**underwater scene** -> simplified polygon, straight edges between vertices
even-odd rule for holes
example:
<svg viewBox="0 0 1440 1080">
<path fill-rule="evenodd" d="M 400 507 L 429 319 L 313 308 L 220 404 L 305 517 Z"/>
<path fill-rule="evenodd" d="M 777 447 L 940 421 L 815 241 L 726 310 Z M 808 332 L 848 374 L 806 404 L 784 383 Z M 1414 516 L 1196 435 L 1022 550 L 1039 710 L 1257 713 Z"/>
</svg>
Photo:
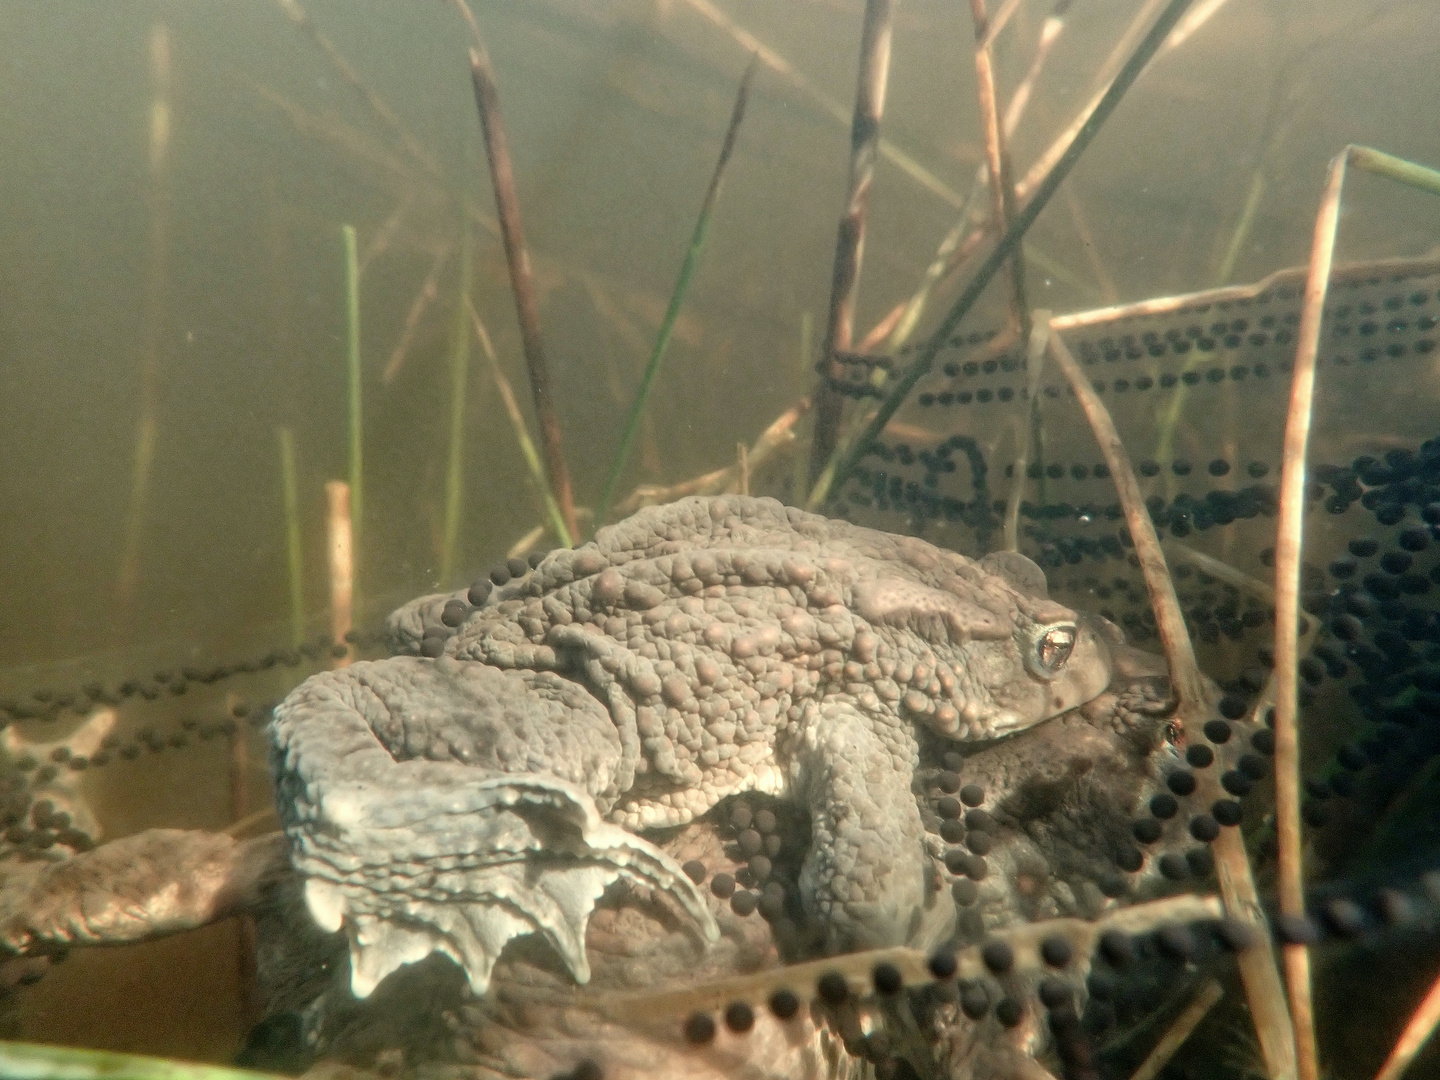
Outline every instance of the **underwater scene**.
<svg viewBox="0 0 1440 1080">
<path fill-rule="evenodd" d="M 0 3 L 0 1077 L 865 1080 L 1418 1080 L 1440 1069 L 1440 548 L 1440 7 L 1432 0 L 273 0 Z"/>
</svg>

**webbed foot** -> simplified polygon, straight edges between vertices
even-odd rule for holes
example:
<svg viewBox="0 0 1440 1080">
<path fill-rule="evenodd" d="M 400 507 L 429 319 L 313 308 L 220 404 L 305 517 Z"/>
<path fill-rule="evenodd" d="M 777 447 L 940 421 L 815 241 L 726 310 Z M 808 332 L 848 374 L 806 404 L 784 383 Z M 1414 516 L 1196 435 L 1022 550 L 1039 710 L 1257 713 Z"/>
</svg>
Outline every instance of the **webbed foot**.
<svg viewBox="0 0 1440 1080">
<path fill-rule="evenodd" d="M 538 932 L 554 948 L 579 983 L 589 980 L 584 934 L 596 901 L 610 884 L 621 879 L 663 891 L 676 899 L 712 941 L 719 932 L 697 889 L 671 858 L 648 841 L 601 818 L 593 794 L 578 782 L 535 771 L 505 772 L 500 765 L 536 768 L 523 754 L 531 726 L 563 732 L 574 755 L 555 764 L 556 772 L 603 777 L 609 751 L 602 733 L 587 742 L 584 701 L 569 701 L 563 686 L 532 686 L 521 676 L 452 661 L 434 663 L 404 659 L 358 665 L 309 680 L 277 709 L 274 729 L 277 794 L 296 869 L 306 878 L 306 899 L 313 918 L 328 931 L 345 929 L 350 943 L 352 992 L 365 998 L 390 971 L 439 951 L 462 965 L 476 994 L 486 991 L 494 963 L 511 938 Z M 449 720 L 429 715 L 417 703 L 438 703 Z M 401 761 L 395 750 L 413 752 L 423 742 L 424 757 Z"/>
</svg>

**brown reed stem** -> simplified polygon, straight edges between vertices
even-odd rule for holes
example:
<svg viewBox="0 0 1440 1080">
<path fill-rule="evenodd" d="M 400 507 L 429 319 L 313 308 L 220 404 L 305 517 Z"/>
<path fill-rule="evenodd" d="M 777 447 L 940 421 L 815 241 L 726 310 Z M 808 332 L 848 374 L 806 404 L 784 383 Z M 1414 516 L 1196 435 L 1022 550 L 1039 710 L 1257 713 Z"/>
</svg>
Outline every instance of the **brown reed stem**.
<svg viewBox="0 0 1440 1080">
<path fill-rule="evenodd" d="M 1304 905 L 1299 796 L 1298 685 L 1301 560 L 1305 506 L 1306 462 L 1322 316 L 1333 260 L 1342 191 L 1348 164 L 1439 195 L 1440 173 L 1369 148 L 1350 145 L 1332 160 L 1315 224 L 1297 341 L 1283 451 L 1275 564 L 1276 571 L 1275 718 L 1276 820 L 1279 871 L 1278 890 L 1282 914 L 1303 915 Z M 1315 1080 L 1319 1072 L 1315 1046 L 1308 951 L 1303 944 L 1291 944 L 1283 950 L 1299 1053 L 1301 1080 Z"/>
<path fill-rule="evenodd" d="M 988 171 L 988 185 L 991 197 L 991 217 L 999 229 L 1008 230 L 1015 217 L 1015 204 L 1008 152 L 998 113 L 988 21 L 985 0 L 970 0 L 976 39 L 975 61 L 978 103 Z M 1011 325 L 1026 340 L 1030 334 L 1030 316 L 1025 296 L 1023 243 L 1017 243 L 1009 261 L 1010 277 L 1010 293 L 1009 300 Z"/>
<path fill-rule="evenodd" d="M 1417 1008 L 1390 1054 L 1377 1074 L 1376 1080 L 1398 1080 L 1440 1024 L 1440 978 L 1437 979 Z"/>
<path fill-rule="evenodd" d="M 1325 191 L 1315 222 L 1311 254 L 1300 321 L 1283 448 L 1275 561 L 1276 573 L 1275 667 L 1276 685 L 1275 722 L 1275 773 L 1279 908 L 1284 915 L 1303 915 L 1304 899 L 1299 798 L 1298 691 L 1298 641 L 1300 610 L 1300 563 L 1305 502 L 1306 456 L 1312 413 L 1316 361 L 1324 302 L 1333 258 L 1341 192 L 1349 151 L 1331 161 Z M 1284 945 L 1283 956 L 1297 1045 L 1301 1080 L 1314 1080 L 1318 1076 L 1308 951 L 1303 942 Z"/>
<path fill-rule="evenodd" d="M 1206 699 L 1198 664 L 1169 571 L 1128 454 L 1108 412 L 1063 339 L 1053 328 L 1047 348 L 1069 381 L 1091 427 L 1112 477 L 1155 615 L 1156 627 L 1170 670 L 1170 679 L 1180 703 L 1180 713 L 1202 707 Z"/>
<path fill-rule="evenodd" d="M 1166 562 L 1130 461 L 1106 408 L 1058 332 L 1056 322 L 1051 322 L 1050 353 L 1069 381 L 1093 431 L 1111 473 L 1150 598 L 1178 703 L 1174 721 L 1183 728 L 1195 725 L 1211 708 Z M 1268 933 L 1253 947 L 1236 958 L 1270 1079 L 1291 1080 L 1296 1076 L 1291 1022 Z M 1228 913 L 1264 925 L 1264 919 L 1243 839 L 1238 829 L 1224 829 L 1212 846 L 1216 856 L 1216 870 Z"/>
<path fill-rule="evenodd" d="M 826 334 L 820 355 L 825 369 L 815 396 L 815 415 L 809 481 L 813 486 L 835 451 L 839 438 L 845 400 L 838 388 L 844 372 L 835 355 L 852 348 L 854 311 L 863 254 L 866 217 L 884 108 L 893 28 L 893 0 L 867 0 L 862 28 L 859 67 L 851 133 L 851 149 L 847 203 L 838 227 Z"/>
<path fill-rule="evenodd" d="M 522 339 L 549 485 L 571 537 L 579 537 L 571 480 L 564 453 L 561 431 L 551 394 L 550 379 L 541 336 L 538 306 L 528 250 L 525 241 L 508 142 L 501 115 L 497 86 L 491 62 L 477 31 L 469 56 L 475 97 L 485 142 L 501 230 Z"/>
</svg>

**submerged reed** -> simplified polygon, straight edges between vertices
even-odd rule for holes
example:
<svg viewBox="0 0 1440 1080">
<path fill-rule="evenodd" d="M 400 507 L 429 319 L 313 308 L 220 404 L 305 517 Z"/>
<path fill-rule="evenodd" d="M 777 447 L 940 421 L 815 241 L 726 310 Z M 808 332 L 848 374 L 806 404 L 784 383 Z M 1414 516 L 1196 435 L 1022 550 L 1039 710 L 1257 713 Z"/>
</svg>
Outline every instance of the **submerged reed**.
<svg viewBox="0 0 1440 1080">
<path fill-rule="evenodd" d="M 1440 194 L 1440 173 L 1366 147 L 1348 146 L 1331 161 L 1325 191 L 1315 220 L 1312 247 L 1300 321 L 1285 432 L 1276 545 L 1275 728 L 1276 821 L 1279 856 L 1278 894 L 1282 915 L 1303 918 L 1305 904 L 1302 859 L 1298 726 L 1300 593 L 1307 454 L 1322 317 L 1334 253 L 1346 167 L 1350 164 L 1434 194 Z M 1308 947 L 1302 942 L 1285 945 L 1284 960 L 1299 1056 L 1300 1080 L 1315 1080 L 1319 1075 L 1311 995 Z"/>
<path fill-rule="evenodd" d="M 1115 76 L 1029 199 L 906 371 L 894 381 L 891 390 L 857 436 L 835 451 L 811 492 L 807 505 L 815 510 L 850 474 L 921 378 L 930 372 L 938 355 L 998 271 L 1013 254 L 1032 225 L 1191 2 L 1191 0 L 1171 0 Z"/>
<path fill-rule="evenodd" d="M 303 558 L 298 506 L 298 486 L 293 433 L 288 427 L 277 428 L 279 445 L 283 510 L 285 522 L 289 596 L 292 634 L 292 645 L 298 647 L 305 639 L 303 587 Z"/>
<path fill-rule="evenodd" d="M 346 223 L 342 228 L 345 257 L 347 371 L 348 403 L 348 454 L 350 498 L 349 502 L 352 533 L 358 541 L 363 518 L 362 451 L 362 399 L 360 341 L 359 271 L 356 229 Z"/>
<path fill-rule="evenodd" d="M 464 426 L 471 332 L 469 313 L 472 271 L 472 245 L 470 229 L 465 227 L 461 241 L 460 284 L 453 324 L 450 363 L 451 387 L 449 441 L 439 579 L 442 585 L 451 579 L 463 500 L 463 474 Z"/>
<path fill-rule="evenodd" d="M 677 319 L 699 263 L 708 234 L 724 171 L 732 153 L 744 114 L 750 85 L 756 68 L 756 61 L 753 57 L 740 82 L 729 123 L 679 274 L 633 403 L 596 510 L 595 521 L 597 526 L 603 523 L 614 496 L 615 490 L 639 427 L 644 408 L 657 376 Z"/>
</svg>

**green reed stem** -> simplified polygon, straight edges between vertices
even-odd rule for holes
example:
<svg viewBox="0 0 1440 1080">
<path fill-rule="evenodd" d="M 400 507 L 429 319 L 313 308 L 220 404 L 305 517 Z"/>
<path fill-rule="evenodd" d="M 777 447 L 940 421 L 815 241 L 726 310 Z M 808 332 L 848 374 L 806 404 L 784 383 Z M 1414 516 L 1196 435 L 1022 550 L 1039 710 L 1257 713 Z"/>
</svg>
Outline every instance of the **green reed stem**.
<svg viewBox="0 0 1440 1080">
<path fill-rule="evenodd" d="M 345 250 L 348 398 L 349 449 L 349 472 L 352 539 L 357 564 L 363 518 L 361 375 L 359 282 L 359 270 L 356 231 L 352 225 L 346 223 L 342 228 Z"/>
<path fill-rule="evenodd" d="M 1349 160 L 1352 165 L 1435 195 L 1440 195 L 1440 171 L 1423 166 L 1368 147 L 1352 146 L 1349 150 Z"/>
<path fill-rule="evenodd" d="M 278 428 L 281 472 L 282 495 L 286 529 L 286 542 L 288 561 L 290 605 L 293 644 L 298 647 L 305 639 L 302 548 L 298 506 L 298 486 L 293 434 L 290 428 Z"/>
<path fill-rule="evenodd" d="M 831 457 L 809 497 L 808 506 L 814 510 L 847 479 L 917 383 L 932 370 L 935 359 L 977 301 L 993 277 L 1011 255 L 1155 52 L 1190 4 L 1192 0 L 1171 0 L 1118 73 L 1072 140 L 953 305 L 940 325 L 927 341 L 910 367 L 894 381 L 889 393 L 858 436 L 841 445 Z"/>
<path fill-rule="evenodd" d="M 469 301 L 472 279 L 472 246 L 470 229 L 465 227 L 462 239 L 460 267 L 460 289 L 456 307 L 451 350 L 451 411 L 445 505 L 439 581 L 443 585 L 450 581 L 462 508 L 464 427 L 471 332 L 469 316 Z"/>
<path fill-rule="evenodd" d="M 707 237 L 723 174 L 734 147 L 744 113 L 750 85 L 757 65 L 753 56 L 739 85 L 728 128 L 678 278 L 625 426 L 620 443 L 603 488 L 594 520 L 597 528 L 603 523 L 639 428 L 644 408 L 654 384 L 681 308 L 700 260 Z"/>
</svg>

